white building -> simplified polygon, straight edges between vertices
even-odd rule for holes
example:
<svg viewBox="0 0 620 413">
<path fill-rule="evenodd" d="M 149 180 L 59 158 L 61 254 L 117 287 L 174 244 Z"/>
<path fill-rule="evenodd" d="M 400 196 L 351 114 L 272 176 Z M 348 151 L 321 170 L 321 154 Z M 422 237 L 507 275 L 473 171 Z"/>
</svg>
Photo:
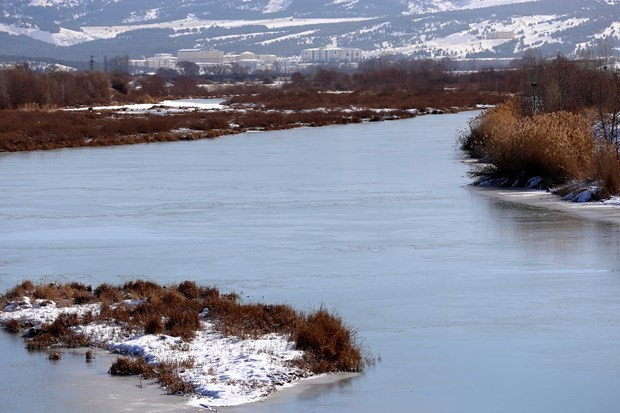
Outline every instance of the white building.
<svg viewBox="0 0 620 413">
<path fill-rule="evenodd" d="M 178 61 L 187 61 L 195 63 L 199 65 L 202 64 L 220 64 L 224 63 L 224 53 L 225 52 L 211 48 L 207 50 L 201 49 L 184 49 L 178 50 L 177 55 Z"/>
<path fill-rule="evenodd" d="M 156 70 L 162 68 L 170 69 L 174 69 L 178 59 L 171 54 L 161 53 L 154 56 L 144 59 L 130 60 L 130 63 L 132 66 L 143 67 Z"/>
<path fill-rule="evenodd" d="M 314 63 L 327 63 L 332 62 L 336 63 L 347 62 L 356 62 L 360 61 L 362 57 L 362 53 L 361 49 L 353 48 L 327 47 L 329 48 L 322 48 L 304 49 L 301 55 L 301 59 L 303 62 Z"/>
<path fill-rule="evenodd" d="M 260 55 L 247 51 L 240 54 L 226 54 L 224 58 L 224 63 L 229 64 L 235 64 L 246 68 L 250 71 L 261 70 L 272 70 L 275 66 L 275 64 L 278 59 L 277 55 Z"/>
</svg>

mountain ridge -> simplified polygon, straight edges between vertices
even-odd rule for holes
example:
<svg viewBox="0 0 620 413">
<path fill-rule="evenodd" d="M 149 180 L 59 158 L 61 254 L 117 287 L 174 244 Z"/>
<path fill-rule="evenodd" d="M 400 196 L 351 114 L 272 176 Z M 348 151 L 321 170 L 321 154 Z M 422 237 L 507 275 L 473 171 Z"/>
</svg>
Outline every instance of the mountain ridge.
<svg viewBox="0 0 620 413">
<path fill-rule="evenodd" d="M 545 52 L 570 54 L 605 37 L 615 40 L 620 39 L 619 0 L 416 0 L 386 0 L 379 5 L 372 0 L 231 0 L 224 2 L 213 0 L 59 0 L 5 0 L 0 6 L 0 54 L 24 54 L 20 49 L 26 47 L 37 55 L 61 56 L 72 59 L 91 54 L 127 54 L 139 56 L 194 47 L 214 47 L 230 52 L 249 50 L 286 56 L 298 55 L 302 48 L 340 45 L 360 48 L 372 55 L 396 53 L 420 57 L 509 57 L 518 55 L 531 46 L 540 48 Z"/>
</svg>

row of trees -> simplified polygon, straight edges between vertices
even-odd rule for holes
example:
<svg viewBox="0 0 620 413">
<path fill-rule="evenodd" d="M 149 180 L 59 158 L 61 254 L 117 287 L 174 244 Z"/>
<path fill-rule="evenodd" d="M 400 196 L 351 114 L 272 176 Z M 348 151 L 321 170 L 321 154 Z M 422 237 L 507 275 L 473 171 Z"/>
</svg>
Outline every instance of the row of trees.
<svg viewBox="0 0 620 413">
<path fill-rule="evenodd" d="M 195 78 L 184 76 L 169 80 L 157 75 L 135 77 L 121 73 L 87 72 L 60 72 L 40 73 L 32 71 L 27 65 L 20 65 L 16 67 L 0 71 L 0 109 L 15 109 L 29 106 L 44 107 L 55 107 L 85 105 L 108 103 L 113 98 L 117 100 L 138 101 L 169 96 L 189 96 L 201 94 Z"/>
<path fill-rule="evenodd" d="M 487 70 L 476 72 L 456 72 L 454 63 L 447 59 L 437 61 L 433 60 L 397 60 L 381 58 L 364 62 L 356 72 L 352 73 L 343 72 L 337 69 L 319 68 L 310 74 L 294 73 L 291 78 L 291 88 L 311 88 L 331 90 L 369 91 L 383 93 L 390 93 L 396 91 L 401 91 L 417 94 L 425 94 L 443 92 L 447 90 L 457 90 L 463 93 L 474 93 L 482 91 L 492 91 L 500 93 L 515 93 L 519 91 L 520 79 L 519 73 L 512 70 Z"/>
<path fill-rule="evenodd" d="M 598 126 L 597 130 L 604 140 L 618 146 L 619 142 L 620 122 L 620 76 L 617 70 L 603 58 L 572 60 L 559 56 L 549 61 L 531 55 L 523 61 L 523 65 L 520 70 L 521 78 L 521 93 L 528 98 L 523 100 L 523 110 L 525 114 L 531 114 L 539 112 L 549 113 L 563 111 L 575 113 L 581 113 L 594 111 Z"/>
<path fill-rule="evenodd" d="M 57 106 L 68 105 L 87 104 L 109 100 L 110 92 L 110 80 L 106 74 L 98 72 L 80 72 L 76 73 L 60 72 L 54 72 L 47 74 L 33 72 L 27 65 L 21 65 L 11 69 L 0 71 L 0 109 L 16 108 L 31 105 L 43 106 L 52 105 Z"/>
</svg>

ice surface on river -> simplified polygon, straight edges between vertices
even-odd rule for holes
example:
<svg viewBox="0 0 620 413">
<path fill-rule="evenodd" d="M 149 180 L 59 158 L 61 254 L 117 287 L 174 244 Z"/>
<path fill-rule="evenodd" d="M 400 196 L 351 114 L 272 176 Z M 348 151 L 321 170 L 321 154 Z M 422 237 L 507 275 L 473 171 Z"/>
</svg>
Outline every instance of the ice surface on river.
<svg viewBox="0 0 620 413">
<path fill-rule="evenodd" d="M 618 320 L 620 312 L 620 231 L 617 225 L 577 218 L 569 214 L 495 199 L 467 187 L 471 180 L 455 144 L 455 136 L 473 114 L 461 113 L 390 122 L 302 129 L 232 136 L 217 140 L 0 155 L 0 284 L 6 289 L 26 277 L 77 280 L 85 283 L 120 282 L 139 276 L 165 283 L 191 279 L 241 293 L 248 300 L 289 303 L 301 309 L 323 305 L 337 310 L 383 361 L 358 379 L 301 393 L 280 393 L 267 401 L 233 409 L 233 413 L 351 412 L 522 413 L 616 413 L 620 404 L 620 331 Z M 16 381 L 11 359 L 0 353 L 1 400 L 8 406 L 22 406 L 30 382 L 39 380 L 37 367 L 22 369 L 24 377 Z M 43 413 L 76 413 L 84 408 L 67 409 L 52 396 L 61 383 L 48 383 L 39 390 L 46 394 Z M 88 411 L 106 412 L 106 402 L 90 397 Z M 30 364 L 48 363 L 32 355 Z M 71 396 L 81 400 L 78 386 Z"/>
</svg>

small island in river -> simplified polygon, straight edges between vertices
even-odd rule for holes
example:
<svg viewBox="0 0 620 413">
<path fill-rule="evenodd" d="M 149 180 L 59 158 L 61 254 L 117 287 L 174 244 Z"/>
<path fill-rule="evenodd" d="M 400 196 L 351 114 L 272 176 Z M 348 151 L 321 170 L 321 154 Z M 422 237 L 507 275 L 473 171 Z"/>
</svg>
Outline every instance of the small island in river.
<svg viewBox="0 0 620 413">
<path fill-rule="evenodd" d="M 0 324 L 9 332 L 23 335 L 28 350 L 49 352 L 49 359 L 59 359 L 56 348 L 97 347 L 122 355 L 110 367 L 109 373 L 113 375 L 136 375 L 157 381 L 170 394 L 191 396 L 190 404 L 203 407 L 236 405 L 260 400 L 287 384 L 318 374 L 361 371 L 373 360 L 365 355 L 356 339 L 356 333 L 337 316 L 322 308 L 309 314 L 298 311 L 287 305 L 271 305 L 240 302 L 238 294 L 221 294 L 217 288 L 201 286 L 189 280 L 170 287 L 139 279 L 120 286 L 102 284 L 95 288 L 78 283 L 58 284 L 35 284 L 26 280 L 0 296 Z"/>
</svg>

